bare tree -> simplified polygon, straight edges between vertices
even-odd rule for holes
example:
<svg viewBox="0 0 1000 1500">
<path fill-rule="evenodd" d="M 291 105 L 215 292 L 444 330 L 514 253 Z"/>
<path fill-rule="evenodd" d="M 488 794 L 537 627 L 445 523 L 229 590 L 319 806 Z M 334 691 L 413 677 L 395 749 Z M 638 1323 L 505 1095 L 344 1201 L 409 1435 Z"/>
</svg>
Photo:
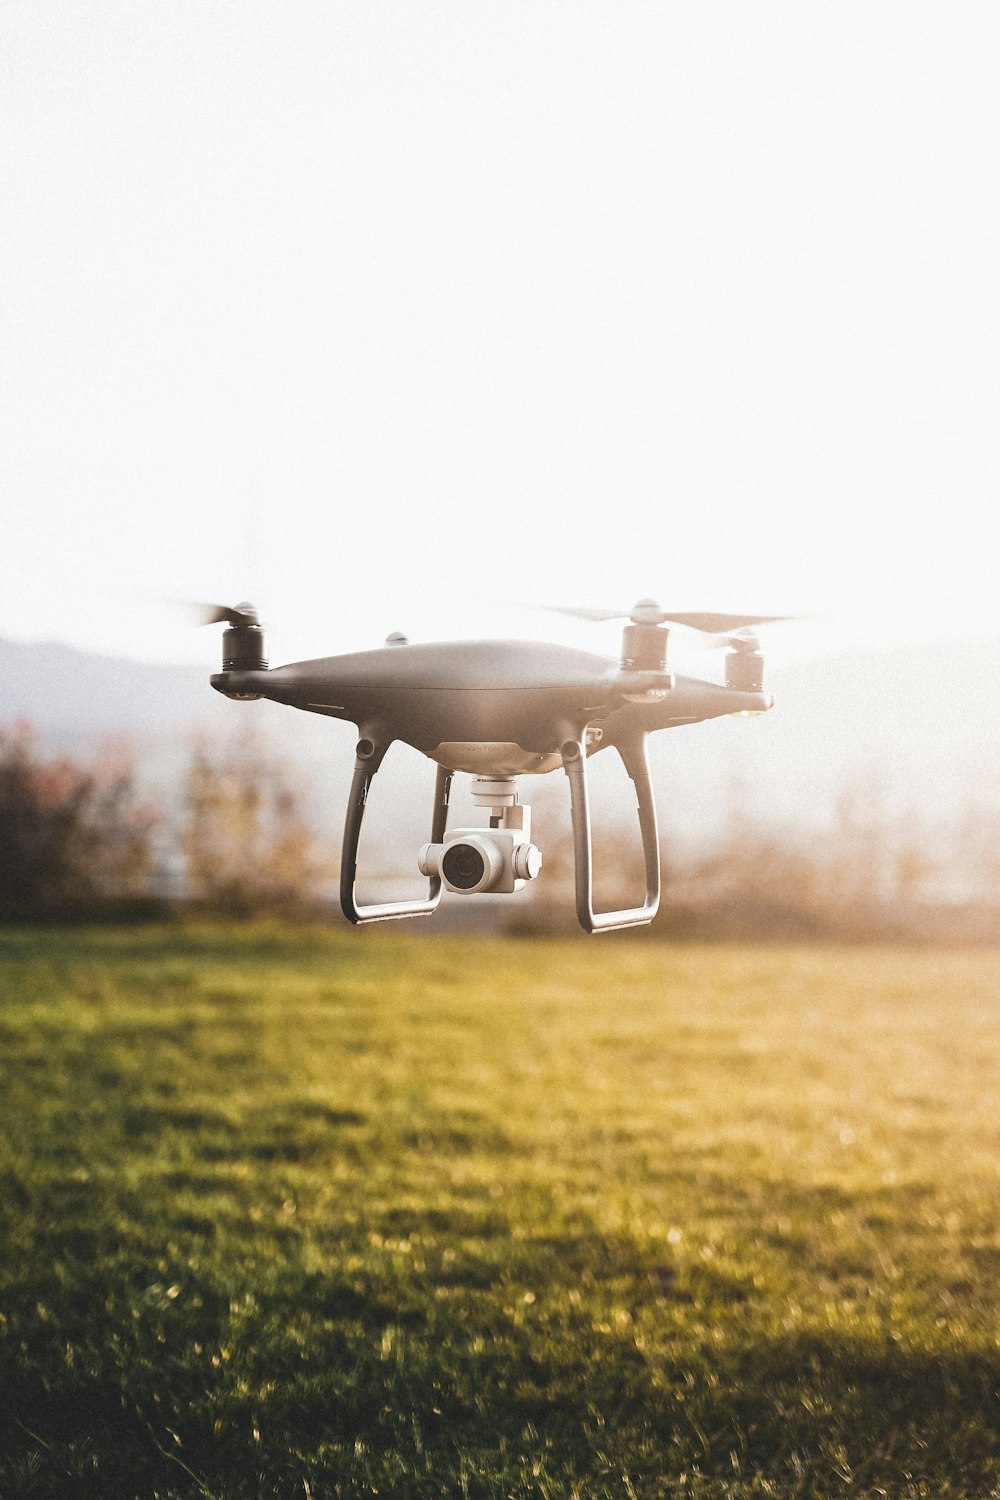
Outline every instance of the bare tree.
<svg viewBox="0 0 1000 1500">
<path fill-rule="evenodd" d="M 328 856 L 320 849 L 306 817 L 304 789 L 258 736 L 210 749 L 203 741 L 194 747 L 186 779 L 182 840 L 189 895 L 197 902 L 232 915 L 250 915 L 255 912 L 304 910 L 316 903 L 332 873 Z"/>
<path fill-rule="evenodd" d="M 960 888 L 967 897 L 994 903 L 1000 902 L 1000 772 L 986 773 L 976 786 L 969 790 L 957 820 L 955 843 L 954 869 Z"/>
</svg>

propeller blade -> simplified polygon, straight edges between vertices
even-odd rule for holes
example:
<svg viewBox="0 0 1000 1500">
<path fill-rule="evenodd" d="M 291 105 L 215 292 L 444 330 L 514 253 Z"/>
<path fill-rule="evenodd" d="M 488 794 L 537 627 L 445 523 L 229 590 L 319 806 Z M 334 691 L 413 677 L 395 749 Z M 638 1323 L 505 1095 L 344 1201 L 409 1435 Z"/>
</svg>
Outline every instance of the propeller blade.
<svg viewBox="0 0 1000 1500">
<path fill-rule="evenodd" d="M 746 651 L 759 650 L 760 642 L 755 631 L 745 627 L 733 632 L 703 633 L 697 643 L 698 650 L 710 650 L 724 647 Z"/>
<path fill-rule="evenodd" d="M 207 625 L 226 622 L 233 626 L 256 626 L 260 624 L 260 618 L 257 609 L 251 604 L 245 601 L 234 607 L 217 604 L 192 602 L 191 609 L 195 615 L 197 625 Z"/>
<path fill-rule="evenodd" d="M 618 619 L 626 619 L 630 618 L 631 611 L 593 609 L 584 607 L 568 607 L 551 605 L 532 606 L 548 612 L 557 613 L 593 622 L 601 622 Z"/>
<path fill-rule="evenodd" d="M 660 622 L 677 624 L 712 634 L 723 633 L 727 635 L 733 631 L 752 626 L 791 620 L 795 616 L 770 616 L 700 613 L 674 614 L 662 613 Z"/>
<path fill-rule="evenodd" d="M 645 624 L 673 624 L 712 634 L 728 633 L 742 628 L 798 618 L 793 616 L 767 616 L 701 612 L 681 613 L 665 612 L 654 599 L 642 599 L 629 610 L 606 610 L 581 607 L 540 606 L 548 611 L 596 622 L 620 619 Z"/>
</svg>

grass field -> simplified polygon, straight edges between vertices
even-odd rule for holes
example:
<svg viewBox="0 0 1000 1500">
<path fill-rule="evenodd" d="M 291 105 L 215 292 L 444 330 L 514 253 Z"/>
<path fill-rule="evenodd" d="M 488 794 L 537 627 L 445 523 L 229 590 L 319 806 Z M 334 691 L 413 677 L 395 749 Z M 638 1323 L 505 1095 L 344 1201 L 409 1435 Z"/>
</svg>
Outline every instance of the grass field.
<svg viewBox="0 0 1000 1500">
<path fill-rule="evenodd" d="M 364 932 L 169 928 L 0 934 L 0 1202 L 0 1496 L 459 1497 L 987 1496 L 1000 1493 L 1000 978 L 996 953 L 671 946 L 621 940 L 492 942 Z"/>
</svg>

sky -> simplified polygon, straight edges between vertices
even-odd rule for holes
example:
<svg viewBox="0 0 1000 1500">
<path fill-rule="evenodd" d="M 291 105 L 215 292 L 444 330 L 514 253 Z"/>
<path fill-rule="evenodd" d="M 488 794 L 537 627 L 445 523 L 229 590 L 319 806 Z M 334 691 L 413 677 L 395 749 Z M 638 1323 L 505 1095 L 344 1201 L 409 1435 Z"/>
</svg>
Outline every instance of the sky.
<svg viewBox="0 0 1000 1500">
<path fill-rule="evenodd" d="M 217 647 L 162 601 L 254 599 L 270 621 L 272 662 L 366 647 L 401 629 L 415 639 L 527 634 L 613 650 L 614 630 L 536 613 L 538 602 L 626 608 L 648 593 L 670 608 L 806 614 L 812 623 L 776 631 L 788 646 L 996 635 L 1000 548 L 1000 9 L 993 3 L 839 2 L 592 3 L 588 0 L 260 3 L 7 0 L 0 13 L 0 634 L 160 660 L 215 660 Z"/>
</svg>

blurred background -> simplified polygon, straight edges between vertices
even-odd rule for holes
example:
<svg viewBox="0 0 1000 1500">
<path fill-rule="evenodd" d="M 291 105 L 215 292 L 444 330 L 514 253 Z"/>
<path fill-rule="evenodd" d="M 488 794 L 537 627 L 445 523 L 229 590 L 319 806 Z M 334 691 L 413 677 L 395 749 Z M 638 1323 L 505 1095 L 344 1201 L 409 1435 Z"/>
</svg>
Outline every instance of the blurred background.
<svg viewBox="0 0 1000 1500">
<path fill-rule="evenodd" d="M 618 629 L 538 613 L 536 604 L 626 607 L 651 592 L 669 608 L 802 614 L 768 635 L 773 714 L 674 730 L 654 742 L 669 900 L 653 931 L 997 936 L 1000 907 L 1000 632 L 997 621 L 1000 334 L 1000 14 L 988 4 L 682 6 L 385 4 L 93 4 L 9 4 L 0 18 L 0 314 L 4 420 L 0 426 L 0 911 L 5 917 L 200 905 L 329 913 L 354 736 L 351 727 L 261 704 L 212 701 L 219 641 L 188 627 L 175 599 L 252 599 L 266 614 L 272 663 L 378 645 L 394 629 L 416 640 L 493 636 L 551 639 L 616 656 Z M 535 889 L 501 903 L 453 900 L 437 922 L 555 926 L 570 917 L 567 790 L 554 775 L 529 788 L 547 867 Z M 432 766 L 397 747 L 380 779 L 365 859 L 374 886 L 406 889 L 428 824 Z M 628 864 L 631 802 L 620 766 L 592 763 L 612 896 Z M 712 676 L 717 662 L 676 662 Z"/>
</svg>

